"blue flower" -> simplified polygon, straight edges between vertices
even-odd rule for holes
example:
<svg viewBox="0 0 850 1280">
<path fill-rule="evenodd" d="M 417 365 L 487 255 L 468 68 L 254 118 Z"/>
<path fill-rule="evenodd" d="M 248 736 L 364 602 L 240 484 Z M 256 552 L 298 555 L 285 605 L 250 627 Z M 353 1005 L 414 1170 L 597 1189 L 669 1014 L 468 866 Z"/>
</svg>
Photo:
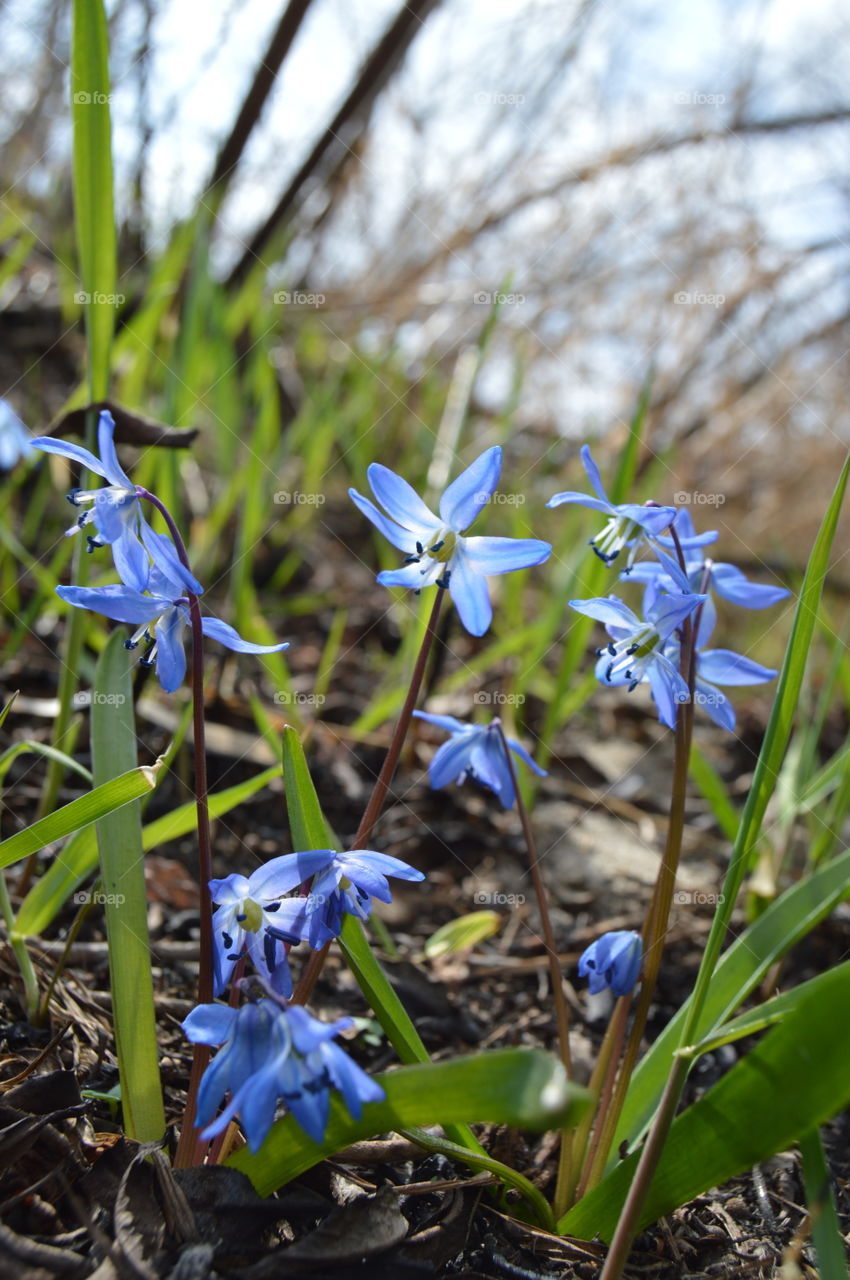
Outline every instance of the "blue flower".
<svg viewBox="0 0 850 1280">
<path fill-rule="evenodd" d="M 284 901 L 285 920 L 280 924 L 272 922 L 273 933 L 285 941 L 297 936 L 317 950 L 339 935 L 343 914 L 350 914 L 364 920 L 371 914 L 373 897 L 385 903 L 391 902 L 391 891 L 386 877 L 391 876 L 411 881 L 423 881 L 424 874 L 392 856 L 370 850 L 339 852 L 332 850 L 317 850 L 283 856 L 267 866 L 280 865 L 274 879 L 269 881 L 275 889 L 282 883 L 281 874 L 291 877 L 295 872 L 284 866 L 288 859 L 298 859 L 298 878 L 293 884 L 301 882 L 309 874 L 316 874 L 308 896 L 288 899 Z M 304 868 L 309 868 L 305 875 L 300 873 Z"/>
<path fill-rule="evenodd" d="M 513 807 L 516 798 L 512 773 L 505 755 L 498 719 L 481 726 L 465 723 L 451 716 L 436 715 L 415 711 L 414 715 L 447 731 L 453 736 L 439 747 L 432 760 L 429 771 L 430 784 L 435 790 L 454 782 L 462 784 L 468 776 L 495 792 L 505 809 Z M 506 738 L 510 749 L 539 776 L 547 776 L 517 740 Z"/>
<path fill-rule="evenodd" d="M 630 692 L 645 678 L 649 681 L 661 722 L 675 728 L 677 703 L 689 701 L 689 690 L 686 682 L 664 652 L 666 642 L 672 633 L 706 598 L 700 594 L 683 593 L 659 596 L 642 621 L 616 596 L 569 601 L 570 606 L 579 612 L 603 622 L 611 639 L 608 645 L 597 650 L 596 676 L 601 682 L 616 685 L 627 685 Z"/>
<path fill-rule="evenodd" d="M 295 1005 L 286 1010 L 267 998 L 236 1009 L 217 1004 L 199 1005 L 182 1023 L 187 1038 L 194 1043 L 222 1046 L 204 1073 L 198 1092 L 195 1125 L 203 1128 L 201 1136 L 207 1142 L 223 1131 L 238 1113 L 251 1152 L 259 1151 L 272 1125 L 279 1100 L 284 1103 L 307 1134 L 317 1143 L 323 1140 L 328 1120 L 330 1088 L 339 1088 L 350 1114 L 359 1120 L 364 1103 L 384 1100 L 384 1089 L 353 1062 L 339 1045 L 333 1043 L 334 1037 L 353 1024 L 349 1017 L 325 1024 Z M 218 1117 L 214 1114 L 228 1091 L 230 1101 Z"/>
<path fill-rule="evenodd" d="M 593 550 L 607 565 L 614 561 L 624 548 L 630 548 L 629 565 L 633 561 L 639 547 L 647 538 L 659 536 L 676 518 L 676 509 L 672 507 L 611 503 L 604 489 L 598 468 L 593 460 L 589 446 L 584 445 L 581 450 L 582 462 L 597 498 L 575 491 L 566 491 L 555 494 L 546 505 L 551 508 L 567 503 L 581 504 L 609 516 L 603 531 L 589 542 Z"/>
<path fill-rule="evenodd" d="M 111 545 L 116 568 L 124 583 L 139 592 L 144 591 L 148 580 L 149 556 L 162 573 L 182 584 L 183 588 L 199 595 L 204 589 L 181 562 L 171 541 L 155 533 L 142 514 L 139 491 L 120 466 L 113 440 L 115 424 L 111 414 L 105 410 L 99 414 L 98 429 L 99 458 L 83 447 L 50 437 L 35 437 L 31 443 L 34 448 L 68 458 L 109 481 L 108 485 L 95 490 L 73 489 L 67 496 L 73 507 L 88 506 L 66 533 L 68 537 L 93 522 L 99 536 L 87 535 L 89 552 L 105 544 Z"/>
<path fill-rule="evenodd" d="M 238 873 L 209 882 L 211 897 L 218 908 L 213 915 L 214 995 L 220 995 L 226 987 L 236 962 L 243 951 L 247 951 L 257 971 L 267 979 L 274 990 L 288 997 L 292 991 L 285 946 L 278 955 L 279 944 L 300 942 L 299 925 L 302 919 L 304 899 L 284 897 L 327 865 L 327 850 L 280 856 L 262 865 L 248 878 Z"/>
<path fill-rule="evenodd" d="M 448 587 L 464 627 L 476 637 L 486 633 L 493 615 L 486 581 L 487 577 L 543 563 L 551 553 L 551 544 L 539 540 L 502 537 L 462 537 L 496 489 L 501 468 L 502 450 L 493 446 L 478 457 L 444 492 L 439 503 L 439 515 L 434 514 L 407 482 L 383 465 L 372 463 L 367 472 L 372 492 L 388 514 L 384 515 L 370 500 L 351 488 L 348 493 L 358 507 L 393 545 L 406 553 L 405 568 L 379 573 L 377 580 L 383 585 L 418 589 L 433 584 Z"/>
<path fill-rule="evenodd" d="M 148 566 L 145 592 L 128 585 L 116 584 L 95 588 L 70 586 L 57 588 L 57 594 L 73 606 L 91 610 L 116 621 L 133 625 L 137 628 L 126 644 L 127 649 L 136 649 L 144 639 L 147 647 L 142 661 L 144 665 L 155 665 L 160 684 L 166 692 L 174 692 L 184 680 L 186 669 L 183 630 L 190 621 L 184 583 L 155 565 Z M 203 633 L 235 651 L 254 654 L 266 654 L 287 649 L 288 642 L 275 645 L 258 645 L 243 640 L 231 626 L 215 618 L 205 617 L 201 620 Z M 150 536 L 155 544 L 169 543 L 172 553 L 176 557 L 174 546 L 166 536 L 151 532 Z"/>
<path fill-rule="evenodd" d="M 10 470 L 22 458 L 28 455 L 32 448 L 32 440 L 26 428 L 6 399 L 0 398 L 0 470 Z"/>
<path fill-rule="evenodd" d="M 638 979 L 642 961 L 642 940 L 638 933 L 631 931 L 613 931 L 604 934 L 584 950 L 579 961 L 578 970 L 580 977 L 589 977 L 589 991 L 593 996 L 608 987 L 616 997 L 625 996 L 632 991 Z"/>
</svg>

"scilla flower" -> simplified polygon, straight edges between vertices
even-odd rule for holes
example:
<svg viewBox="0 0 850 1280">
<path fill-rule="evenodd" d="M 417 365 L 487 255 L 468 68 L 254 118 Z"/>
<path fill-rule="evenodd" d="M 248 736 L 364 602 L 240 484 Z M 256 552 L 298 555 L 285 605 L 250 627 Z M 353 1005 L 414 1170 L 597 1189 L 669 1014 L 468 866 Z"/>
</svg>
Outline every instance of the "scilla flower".
<svg viewBox="0 0 850 1280">
<path fill-rule="evenodd" d="M 507 810 L 515 803 L 515 790 L 512 773 L 505 755 L 499 721 L 495 719 L 488 725 L 467 724 L 451 716 L 436 715 L 415 711 L 413 715 L 450 732 L 451 738 L 440 746 L 434 756 L 429 769 L 430 785 L 437 790 L 453 782 L 462 784 L 468 776 L 493 791 Z M 507 738 L 509 749 L 539 776 L 546 776 L 546 771 L 537 766 L 526 750 L 515 740 Z"/>
<path fill-rule="evenodd" d="M 702 707 L 717 725 L 730 732 L 735 728 L 736 716 L 734 706 L 716 685 L 735 686 L 748 686 L 766 682 L 776 678 L 777 671 L 766 667 L 744 656 L 725 649 L 704 650 L 698 649 L 696 659 L 696 671 L 694 700 L 697 705 Z M 672 637 L 666 646 L 665 653 L 672 663 L 678 667 L 680 649 L 676 638 Z M 701 626 L 699 643 L 703 643 L 703 630 Z"/>
<path fill-rule="evenodd" d="M 184 644 L 184 629 L 190 621 L 184 583 L 169 572 L 163 572 L 157 564 L 149 566 L 145 591 L 140 591 L 129 585 L 117 584 L 96 588 L 70 586 L 57 588 L 57 594 L 73 606 L 91 610 L 116 621 L 133 625 L 136 629 L 126 644 L 127 649 L 134 649 L 144 642 L 146 647 L 142 663 L 155 666 L 158 679 L 166 692 L 173 693 L 184 680 L 187 665 Z M 266 654 L 286 649 L 289 642 L 273 645 L 260 645 L 244 641 L 232 627 L 220 620 L 206 616 L 202 620 L 203 634 L 236 651 L 253 654 Z M 150 536 L 156 545 L 168 543 L 176 559 L 176 551 L 169 539 L 150 530 Z"/>
<path fill-rule="evenodd" d="M 274 1121 L 278 1100 L 283 1102 L 307 1134 L 317 1142 L 323 1141 L 328 1119 L 330 1088 L 339 1088 L 350 1114 L 359 1120 L 364 1103 L 382 1101 L 385 1091 L 351 1060 L 333 1038 L 353 1024 L 348 1017 L 324 1024 L 297 1005 L 285 1009 L 269 998 L 235 1008 L 217 1004 L 199 1005 L 181 1024 L 190 1042 L 222 1047 L 204 1073 L 198 1092 L 195 1126 L 204 1128 L 201 1136 L 206 1142 L 222 1132 L 238 1114 L 251 1152 L 259 1151 Z M 215 1113 L 226 1093 L 231 1094 L 226 1107 L 216 1119 Z"/>
<path fill-rule="evenodd" d="M 107 543 L 111 546 L 116 568 L 124 583 L 140 592 L 145 590 L 148 579 L 149 556 L 161 572 L 197 595 L 204 589 L 179 559 L 171 541 L 155 534 L 142 513 L 140 492 L 120 466 L 114 444 L 115 421 L 105 409 L 99 414 L 98 429 L 99 458 L 83 447 L 50 437 L 36 437 L 31 441 L 34 448 L 71 459 L 109 482 L 106 486 L 92 490 L 72 489 L 67 496 L 73 507 L 87 507 L 65 534 L 71 536 L 93 523 L 98 536 L 87 535 L 89 552 Z"/>
<path fill-rule="evenodd" d="M 610 637 L 608 645 L 597 649 L 598 660 L 596 668 L 597 679 L 604 683 L 627 686 L 630 692 L 645 679 L 649 682 L 661 722 L 675 728 L 677 703 L 689 701 L 688 685 L 664 652 L 666 642 L 673 632 L 706 598 L 701 594 L 679 593 L 660 596 L 641 621 L 619 598 L 613 596 L 570 601 L 570 608 L 603 622 Z"/>
<path fill-rule="evenodd" d="M 486 578 L 545 562 L 551 552 L 551 544 L 539 540 L 502 537 L 468 537 L 464 536 L 496 488 L 501 470 L 502 450 L 493 446 L 478 457 L 444 492 L 439 503 L 439 515 L 433 513 L 406 481 L 381 464 L 371 463 L 367 472 L 371 489 L 387 515 L 352 488 L 348 492 L 354 503 L 392 544 L 407 554 L 403 569 L 380 572 L 377 580 L 383 585 L 419 589 L 434 584 L 448 588 L 463 624 L 472 635 L 482 636 L 491 624 L 492 612 Z"/>
<path fill-rule="evenodd" d="M 343 914 L 351 914 L 365 921 L 371 913 L 373 897 L 388 904 L 392 899 L 387 876 L 413 881 L 423 881 L 424 874 L 399 859 L 373 850 L 354 850 L 343 853 L 328 849 L 290 855 L 274 860 L 281 868 L 276 874 L 275 885 L 282 883 L 281 875 L 289 874 L 284 866 L 287 857 L 299 860 L 299 868 L 310 866 L 310 873 L 316 872 L 308 896 L 285 899 L 282 907 L 286 919 L 271 922 L 272 933 L 285 941 L 294 935 L 309 943 L 312 948 L 319 949 L 340 934 Z M 299 881 L 306 877 L 299 875 Z"/>
<path fill-rule="evenodd" d="M 612 931 L 593 942 L 581 955 L 578 966 L 580 977 L 589 977 L 589 994 L 596 994 L 608 987 L 616 997 L 625 996 L 632 991 L 638 979 L 642 961 L 642 940 L 638 933 L 631 931 Z"/>
<path fill-rule="evenodd" d="M 602 484 L 600 474 L 588 446 L 584 445 L 580 452 L 585 470 L 597 496 L 593 497 L 576 491 L 566 491 L 555 494 L 546 505 L 552 508 L 567 503 L 587 506 L 608 516 L 607 522 L 601 533 L 589 541 L 596 554 L 607 564 L 613 562 L 624 548 L 630 549 L 629 566 L 633 562 L 638 548 L 646 538 L 660 535 L 676 518 L 676 508 L 660 506 L 644 506 L 636 504 L 613 504 L 609 499 Z"/>
<path fill-rule="evenodd" d="M 8 402 L 0 397 L 0 470 L 10 470 L 22 458 L 31 452 L 33 442 L 26 428 Z"/>
</svg>

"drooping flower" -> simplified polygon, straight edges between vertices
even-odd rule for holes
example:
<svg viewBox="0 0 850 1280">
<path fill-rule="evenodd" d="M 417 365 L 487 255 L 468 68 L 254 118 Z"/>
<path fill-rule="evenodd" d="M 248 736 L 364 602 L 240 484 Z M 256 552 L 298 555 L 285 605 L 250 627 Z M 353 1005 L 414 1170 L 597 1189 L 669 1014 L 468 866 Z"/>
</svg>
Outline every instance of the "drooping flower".
<svg viewBox="0 0 850 1280">
<path fill-rule="evenodd" d="M 430 785 L 437 790 L 453 782 L 462 784 L 468 776 L 493 791 L 506 809 L 513 807 L 516 797 L 512 773 L 505 755 L 498 717 L 488 725 L 477 725 L 465 723 L 453 717 L 414 711 L 415 716 L 448 731 L 453 736 L 439 747 L 430 764 L 429 773 Z M 510 750 L 539 776 L 546 777 L 546 771 L 539 767 L 520 743 L 507 737 Z"/>
<path fill-rule="evenodd" d="M 33 442 L 25 426 L 6 399 L 0 398 L 0 470 L 10 470 L 22 458 L 28 455 L 32 450 Z"/>
<path fill-rule="evenodd" d="M 155 665 L 158 679 L 166 692 L 174 692 L 185 678 L 186 662 L 183 631 L 190 621 L 184 583 L 155 565 L 149 565 L 145 591 L 140 591 L 129 585 L 113 584 L 98 588 L 61 586 L 56 589 L 58 595 L 72 605 L 99 613 L 115 621 L 134 625 L 136 629 L 126 644 L 127 649 L 136 649 L 143 640 L 147 647 L 142 661 L 144 665 Z M 266 654 L 288 649 L 288 642 L 274 645 L 259 645 L 243 640 L 233 628 L 219 619 L 203 616 L 202 633 L 236 651 L 253 654 Z M 169 539 L 150 530 L 150 537 L 155 544 L 169 543 L 176 558 L 176 550 Z"/>
<path fill-rule="evenodd" d="M 387 875 L 415 882 L 424 880 L 424 874 L 401 860 L 373 850 L 355 850 L 344 852 L 317 850 L 285 856 L 275 861 L 283 864 L 286 857 L 301 859 L 316 874 L 308 896 L 287 899 L 284 904 L 286 920 L 280 927 L 273 921 L 271 930 L 284 940 L 295 934 L 316 950 L 339 935 L 343 914 L 351 914 L 365 921 L 371 913 L 373 897 L 389 904 L 391 896 Z"/>
<path fill-rule="evenodd" d="M 444 492 L 439 503 L 439 515 L 434 514 L 407 482 L 382 464 L 370 464 L 367 474 L 375 497 L 388 514 L 381 512 L 375 504 L 352 488 L 348 493 L 357 506 L 392 544 L 407 554 L 403 569 L 380 572 L 377 579 L 382 585 L 417 589 L 434 584 L 448 588 L 463 625 L 475 637 L 486 633 L 493 615 L 486 578 L 543 563 L 551 553 L 551 544 L 539 540 L 502 537 L 463 536 L 497 488 L 503 454 L 499 447 L 492 447 L 479 456 Z"/>
<path fill-rule="evenodd" d="M 642 939 L 638 933 L 631 931 L 610 931 L 588 946 L 579 959 L 578 970 L 580 977 L 589 977 L 589 993 L 595 995 L 608 987 L 616 997 L 625 996 L 632 991 L 638 979 L 642 961 Z"/>
<path fill-rule="evenodd" d="M 293 944 L 301 940 L 298 925 L 302 916 L 302 899 L 284 897 L 327 865 L 327 851 L 310 851 L 278 857 L 264 864 L 247 877 L 237 874 L 209 881 L 211 897 L 217 908 L 213 915 L 214 995 L 220 995 L 227 985 L 236 962 L 243 951 L 247 951 L 258 973 L 266 978 L 275 990 L 288 997 L 292 992 L 284 942 Z"/>
<path fill-rule="evenodd" d="M 204 1073 L 198 1092 L 195 1122 L 205 1142 L 223 1131 L 238 1114 L 251 1152 L 259 1151 L 272 1125 L 279 1100 L 283 1102 L 307 1134 L 317 1142 L 322 1142 L 328 1122 L 330 1088 L 338 1088 L 352 1117 L 359 1120 L 364 1103 L 380 1101 L 385 1097 L 383 1088 L 352 1061 L 341 1047 L 333 1042 L 333 1038 L 353 1024 L 349 1017 L 325 1024 L 297 1006 L 284 1009 L 268 998 L 236 1008 L 215 1004 L 198 1005 L 182 1023 L 189 1041 L 221 1047 Z M 230 1099 L 218 1118 L 214 1113 L 228 1091 Z"/>
<path fill-rule="evenodd" d="M 109 482 L 106 486 L 92 490 L 72 489 L 67 496 L 73 507 L 87 507 L 65 534 L 69 537 L 93 523 L 98 536 L 87 535 L 89 552 L 105 544 L 111 545 L 117 571 L 125 584 L 139 592 L 144 591 L 148 580 L 149 557 L 161 572 L 197 595 L 204 589 L 181 562 L 171 540 L 155 534 L 142 513 L 140 492 L 121 467 L 114 444 L 115 422 L 109 410 L 100 412 L 98 423 L 99 458 L 84 447 L 50 437 L 35 437 L 31 443 L 34 448 L 71 459 Z"/>
<path fill-rule="evenodd" d="M 607 564 L 611 564 L 625 547 L 629 549 L 629 566 L 633 563 L 637 550 L 646 538 L 660 535 L 676 519 L 676 508 L 664 506 L 631 504 L 613 504 L 606 494 L 598 468 L 593 459 L 589 446 L 584 445 L 581 450 L 581 457 L 586 473 L 597 496 L 593 497 L 577 491 L 566 491 L 555 494 L 546 505 L 551 508 L 569 503 L 583 505 L 607 515 L 608 521 L 600 534 L 589 541 L 596 554 Z"/>
<path fill-rule="evenodd" d="M 611 639 L 608 645 L 597 650 L 596 675 L 600 682 L 615 685 L 627 685 L 630 692 L 645 679 L 649 682 L 661 722 L 675 728 L 677 703 L 689 701 L 688 685 L 664 651 L 666 640 L 705 599 L 703 594 L 681 593 L 659 596 L 642 621 L 618 597 L 612 596 L 570 601 L 570 606 L 581 613 L 603 622 Z"/>
</svg>

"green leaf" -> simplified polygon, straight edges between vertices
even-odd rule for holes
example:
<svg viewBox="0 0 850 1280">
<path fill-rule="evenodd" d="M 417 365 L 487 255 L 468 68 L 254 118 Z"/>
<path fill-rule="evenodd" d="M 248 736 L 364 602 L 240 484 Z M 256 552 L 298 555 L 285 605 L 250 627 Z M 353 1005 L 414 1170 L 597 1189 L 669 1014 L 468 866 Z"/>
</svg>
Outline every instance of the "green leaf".
<svg viewBox="0 0 850 1280">
<path fill-rule="evenodd" d="M 14 937 L 38 936 L 55 916 L 69 896 L 97 867 L 97 844 L 94 826 L 89 826 L 74 836 L 32 888 L 20 907 L 15 923 Z M 142 844 L 145 852 L 193 831 L 196 824 L 196 807 L 193 801 L 180 806 L 143 827 Z M 218 818 L 249 799 L 282 772 L 281 766 L 274 766 L 243 782 L 209 796 L 210 819 Z"/>
<path fill-rule="evenodd" d="M 264 1196 L 350 1143 L 382 1133 L 436 1124 L 449 1128 L 465 1121 L 499 1123 L 537 1131 L 572 1124 L 590 1102 L 587 1091 L 570 1083 L 558 1058 L 541 1050 L 507 1049 L 460 1057 L 442 1062 L 403 1067 L 377 1078 L 386 1091 L 386 1101 L 366 1105 L 358 1122 L 349 1115 L 339 1094 L 332 1094 L 330 1118 L 324 1142 L 319 1145 L 307 1137 L 290 1115 L 274 1125 L 260 1152 L 253 1156 L 245 1147 L 226 1162 L 248 1175 L 258 1192 Z"/>
<path fill-rule="evenodd" d="M 742 1171 L 751 1168 L 827 1121 L 850 1102 L 850 1073 L 846 1070 L 850 1051 L 850 1021 L 841 1013 L 850 1006 L 850 964 L 829 972 L 786 1019 L 776 1027 L 711 1090 L 674 1121 L 637 1224 L 639 1230 Z M 560 1232 L 589 1239 L 597 1235 L 610 1242 L 640 1154 L 636 1152 L 616 1167 L 557 1224 Z"/>
<path fill-rule="evenodd" d="M 404 1063 L 430 1063 L 429 1055 L 410 1018 L 388 980 L 372 951 L 360 920 L 345 913 L 338 942 L 348 964 L 389 1040 Z M 297 732 L 287 726 L 282 737 L 284 780 L 292 842 L 294 851 L 335 847 L 334 837 L 323 816 Z M 460 1145 L 479 1152 L 484 1150 L 466 1125 L 449 1127 L 449 1136 Z"/>
<path fill-rule="evenodd" d="M 829 1171 L 820 1134 L 817 1128 L 799 1138 L 806 1200 L 812 1225 L 812 1237 L 816 1252 L 820 1280 L 847 1280 L 848 1272 L 846 1254 L 841 1227 L 839 1223 Z"/>
<path fill-rule="evenodd" d="M 426 941 L 424 947 L 425 954 L 429 959 L 452 954 L 471 948 L 479 942 L 495 935 L 501 927 L 501 917 L 495 911 L 479 911 L 466 914 L 448 922 L 435 931 Z"/>
<path fill-rule="evenodd" d="M 689 1023 L 692 997 L 674 1016 L 640 1062 L 633 1076 L 613 1145 L 615 1153 L 624 1140 L 632 1146 L 648 1123 L 661 1096 L 676 1049 L 682 1044 L 694 1044 L 725 1024 L 762 980 L 771 967 L 833 910 L 838 903 L 850 896 L 850 849 L 789 889 L 770 905 L 764 912 L 724 953 L 714 973 L 706 1001 L 688 1037 L 684 1036 L 685 1025 Z"/>
<path fill-rule="evenodd" d="M 37 754 L 61 764 L 63 768 L 76 773 L 88 783 L 92 783 L 92 776 L 89 770 L 65 753 L 47 744 L 28 740 L 24 740 L 15 743 L 0 755 L 0 786 L 4 783 L 6 774 L 14 760 L 24 754 Z"/>
<path fill-rule="evenodd" d="M 0 710 L 0 728 L 1 728 L 12 709 L 19 692 L 17 689 L 12 694 L 7 703 Z"/>
<path fill-rule="evenodd" d="M 166 1129 L 159 1069 L 141 829 L 140 805 L 136 802 L 99 818 L 96 829 L 101 872 L 110 972 L 110 985 L 124 1124 L 128 1136 L 139 1142 L 159 1141 Z M 98 660 L 91 714 L 91 742 L 94 779 L 99 784 L 107 784 L 116 771 L 126 771 L 135 761 L 137 752 L 130 661 L 121 632 L 113 632 Z"/>
<path fill-rule="evenodd" d="M 774 791 L 791 734 L 813 633 L 815 628 L 832 546 L 850 471 L 850 459 L 848 455 L 810 555 L 801 589 L 773 706 L 741 819 L 731 858 L 694 989 L 683 1034 L 683 1042 L 692 1043 L 698 1038 L 694 1031 L 712 986 L 714 972 L 745 875 L 757 850 L 767 806 Z"/>
<path fill-rule="evenodd" d="M 132 769 L 110 780 L 0 843 L 0 867 L 5 867 L 42 849 L 47 845 L 140 798 L 156 787 L 159 765 L 155 764 Z"/>
<path fill-rule="evenodd" d="M 108 397 L 110 358 L 116 310 L 116 237 L 113 204 L 108 31 L 102 0 L 74 0 L 71 57 L 71 79 L 73 138 L 73 181 L 76 231 L 82 292 L 89 297 L 84 306 L 88 350 L 90 399 L 94 402 Z"/>
<path fill-rule="evenodd" d="M 689 759 L 689 768 L 690 776 L 709 805 L 716 822 L 727 839 L 733 842 L 736 838 L 740 819 L 739 811 L 732 802 L 724 782 L 707 757 L 701 750 L 696 742 L 693 742 Z"/>
</svg>

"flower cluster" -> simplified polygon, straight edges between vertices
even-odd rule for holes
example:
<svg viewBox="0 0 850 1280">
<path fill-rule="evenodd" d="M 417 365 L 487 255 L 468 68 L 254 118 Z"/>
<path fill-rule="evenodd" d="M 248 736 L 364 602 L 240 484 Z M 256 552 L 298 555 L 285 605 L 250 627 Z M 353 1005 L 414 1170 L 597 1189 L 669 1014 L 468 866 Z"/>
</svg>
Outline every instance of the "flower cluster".
<svg viewBox="0 0 850 1280">
<path fill-rule="evenodd" d="M 297 1005 L 286 1008 L 268 997 L 237 1009 L 219 1004 L 198 1005 L 183 1022 L 183 1029 L 190 1042 L 222 1047 L 203 1075 L 197 1098 L 196 1123 L 205 1142 L 220 1134 L 238 1113 L 251 1152 L 259 1151 L 274 1121 L 278 1100 L 282 1100 L 306 1133 L 316 1142 L 322 1142 L 327 1125 L 331 1087 L 340 1089 L 350 1115 L 359 1120 L 364 1103 L 382 1101 L 385 1090 L 350 1059 L 333 1038 L 353 1024 L 349 1017 L 325 1024 Z M 216 1118 L 216 1112 L 226 1092 L 230 1095 L 228 1103 Z"/>
<path fill-rule="evenodd" d="M 141 508 L 148 491 L 134 485 L 121 466 L 114 445 L 115 422 L 109 411 L 102 411 L 98 423 L 98 457 L 83 447 L 49 437 L 36 437 L 30 442 L 34 448 L 70 459 L 107 480 L 109 484 L 94 490 L 73 489 L 67 496 L 73 506 L 86 508 L 66 533 L 69 537 L 92 524 L 97 534 L 87 536 L 89 552 L 109 544 L 121 582 L 98 588 L 58 586 L 56 594 L 73 606 L 97 612 L 113 620 L 132 625 L 135 629 L 126 646 L 130 651 L 146 644 L 142 664 L 154 667 L 164 691 L 172 693 L 180 686 L 187 672 L 183 633 L 190 621 L 188 597 L 202 595 L 203 589 L 170 536 L 154 532 Z M 245 641 L 225 622 L 206 616 L 202 620 L 203 634 L 238 652 L 264 655 L 288 648 L 288 642 L 264 646 Z"/>
<path fill-rule="evenodd" d="M 776 671 L 726 649 L 706 649 L 717 618 L 713 593 L 742 607 L 760 609 L 785 599 L 790 593 L 782 588 L 749 582 L 736 566 L 702 557 L 701 549 L 718 539 L 716 530 L 697 535 L 688 510 L 656 506 L 613 505 L 607 498 L 588 446 L 581 450 L 584 465 L 597 497 L 570 492 L 555 495 L 548 505 L 556 506 L 563 502 L 580 503 L 605 513 L 609 519 L 602 534 L 590 541 L 595 551 L 610 565 L 625 548 L 629 556 L 620 580 L 644 584 L 642 618 L 615 595 L 568 602 L 574 610 L 604 623 L 610 641 L 598 649 L 596 674 L 600 682 L 634 689 L 639 684 L 648 683 L 662 724 L 675 728 L 678 706 L 691 698 L 690 687 L 681 669 L 683 628 L 689 620 L 695 629 L 695 667 L 694 698 L 723 729 L 734 729 L 735 709 L 717 685 L 750 685 L 774 679 Z M 653 559 L 636 560 L 641 549 L 649 550 Z"/>
</svg>

